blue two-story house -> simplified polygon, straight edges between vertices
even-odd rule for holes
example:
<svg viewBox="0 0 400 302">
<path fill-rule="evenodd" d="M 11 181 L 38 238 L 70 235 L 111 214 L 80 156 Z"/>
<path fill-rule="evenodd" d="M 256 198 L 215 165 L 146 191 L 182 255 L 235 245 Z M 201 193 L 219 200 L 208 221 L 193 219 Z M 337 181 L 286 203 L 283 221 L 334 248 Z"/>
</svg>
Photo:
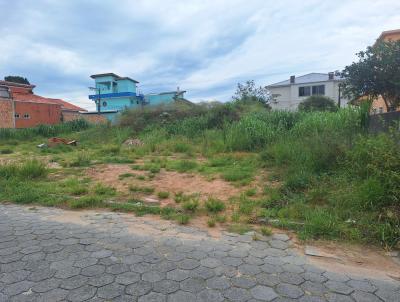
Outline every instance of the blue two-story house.
<svg viewBox="0 0 400 302">
<path fill-rule="evenodd" d="M 128 77 L 121 77 L 113 73 L 105 73 L 92 75 L 91 78 L 95 80 L 95 87 L 91 88 L 94 94 L 89 95 L 89 99 L 93 100 L 96 105 L 96 113 L 104 114 L 109 120 L 113 120 L 118 113 L 119 112 L 126 109 L 150 105 L 155 105 L 172 103 L 179 98 L 183 98 L 184 91 L 175 91 L 159 93 L 153 93 L 145 95 L 138 92 L 137 85 L 139 82 Z"/>
</svg>

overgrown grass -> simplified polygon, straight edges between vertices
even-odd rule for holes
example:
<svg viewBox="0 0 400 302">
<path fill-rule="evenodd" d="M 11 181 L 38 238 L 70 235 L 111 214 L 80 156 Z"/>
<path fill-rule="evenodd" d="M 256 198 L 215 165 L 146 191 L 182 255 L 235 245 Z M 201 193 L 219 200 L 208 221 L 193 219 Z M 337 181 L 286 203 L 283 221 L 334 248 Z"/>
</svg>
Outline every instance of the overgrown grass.
<svg viewBox="0 0 400 302">
<path fill-rule="evenodd" d="M 147 171 L 146 176 L 138 174 L 137 179 L 151 180 L 162 170 L 201 174 L 209 179 L 220 177 L 238 187 L 245 185 L 240 196 L 231 200 L 229 222 L 241 233 L 249 229 L 247 223 L 255 223 L 260 218 L 272 225 L 296 230 L 303 239 L 318 238 L 347 240 L 366 243 L 381 244 L 389 249 L 400 242 L 400 141 L 398 133 L 370 134 L 366 131 L 368 109 L 362 108 L 341 109 L 336 112 L 293 112 L 269 111 L 255 103 L 234 102 L 229 104 L 185 105 L 149 108 L 124 112 L 118 126 L 103 125 L 90 127 L 82 122 L 24 130 L 0 130 L 0 139 L 5 142 L 0 151 L 8 157 L 52 155 L 54 160 L 66 167 L 83 167 L 69 169 L 78 174 L 85 167 L 99 163 L 127 164 L 146 156 L 144 163 L 132 165 L 133 169 Z M 149 208 L 139 203 L 104 204 L 104 199 L 119 193 L 109 188 L 98 188 L 67 180 L 64 185 L 46 182 L 49 171 L 40 161 L 29 161 L 21 163 L 13 163 L 0 166 L 0 199 L 23 203 L 65 204 L 74 207 L 89 207 L 106 206 L 116 210 L 132 211 L 141 215 L 149 212 L 160 214 L 167 219 L 173 219 L 187 224 L 191 216 L 199 212 L 199 197 L 180 192 L 175 195 L 178 211 Z M 35 146 L 45 138 L 57 134 L 69 135 L 79 141 L 78 147 L 60 147 L 37 150 Z M 203 206 L 212 216 L 212 224 L 225 215 L 215 216 L 225 210 L 220 202 L 207 200 Z M 280 182 L 264 190 L 254 184 L 263 181 L 263 171 L 268 172 L 269 181 Z M 145 194 L 154 194 L 155 188 L 148 186 L 131 186 L 130 191 Z M 128 148 L 121 144 L 129 137 L 139 137 L 143 145 Z M 120 179 L 132 177 L 131 173 L 121 174 Z M 161 198 L 167 194 L 159 192 Z"/>
<path fill-rule="evenodd" d="M 0 140 L 5 139 L 29 139 L 36 136 L 49 137 L 56 136 L 62 134 L 72 133 L 77 131 L 81 131 L 89 128 L 90 126 L 87 121 L 82 119 L 55 125 L 41 125 L 37 127 L 32 128 L 14 129 L 0 129 Z"/>
</svg>

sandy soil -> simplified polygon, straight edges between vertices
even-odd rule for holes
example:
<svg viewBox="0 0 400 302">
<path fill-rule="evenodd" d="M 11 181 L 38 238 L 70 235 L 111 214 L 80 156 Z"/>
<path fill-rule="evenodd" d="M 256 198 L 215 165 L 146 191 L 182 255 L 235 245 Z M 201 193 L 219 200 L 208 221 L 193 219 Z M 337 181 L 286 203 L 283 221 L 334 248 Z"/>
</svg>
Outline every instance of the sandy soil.
<svg viewBox="0 0 400 302">
<path fill-rule="evenodd" d="M 307 256 L 308 260 L 313 264 L 333 272 L 343 273 L 344 272 L 350 275 L 373 277 L 381 279 L 391 279 L 400 280 L 400 265 L 394 262 L 390 256 L 386 255 L 385 251 L 376 247 L 357 245 L 335 242 L 318 241 L 316 242 L 307 243 L 307 245 L 311 246 L 326 256 L 327 257 Z M 299 250 L 304 253 L 305 249 L 305 245 L 298 245 Z"/>
<path fill-rule="evenodd" d="M 173 198 L 174 194 L 180 192 L 187 194 L 199 193 L 204 198 L 211 196 L 226 201 L 231 197 L 236 196 L 242 191 L 228 182 L 220 179 L 208 180 L 204 177 L 196 174 L 182 173 L 162 170 L 151 180 L 139 180 L 134 177 L 130 177 L 120 180 L 119 175 L 126 173 L 131 173 L 137 175 L 147 175 L 147 171 L 142 171 L 132 170 L 129 165 L 117 164 L 109 164 L 93 167 L 87 169 L 87 175 L 94 180 L 110 186 L 115 187 L 118 191 L 128 193 L 130 185 L 146 187 L 154 187 L 156 192 L 163 191 L 170 192 L 170 198 L 161 201 L 163 205 L 167 204 L 174 203 Z"/>
</svg>

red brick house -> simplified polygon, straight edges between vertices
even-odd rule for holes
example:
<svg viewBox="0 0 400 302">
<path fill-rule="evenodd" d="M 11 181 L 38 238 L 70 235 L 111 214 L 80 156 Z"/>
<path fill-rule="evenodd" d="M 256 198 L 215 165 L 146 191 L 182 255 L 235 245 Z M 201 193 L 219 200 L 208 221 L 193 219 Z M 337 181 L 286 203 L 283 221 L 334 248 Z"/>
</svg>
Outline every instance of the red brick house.
<svg viewBox="0 0 400 302">
<path fill-rule="evenodd" d="M 64 120 L 70 120 L 78 118 L 80 116 L 80 112 L 85 112 L 86 110 L 60 99 L 46 98 L 32 93 L 35 86 L 4 81 L 0 81 L 0 128 L 25 128 L 32 127 L 43 124 L 48 125 L 58 124 Z"/>
</svg>

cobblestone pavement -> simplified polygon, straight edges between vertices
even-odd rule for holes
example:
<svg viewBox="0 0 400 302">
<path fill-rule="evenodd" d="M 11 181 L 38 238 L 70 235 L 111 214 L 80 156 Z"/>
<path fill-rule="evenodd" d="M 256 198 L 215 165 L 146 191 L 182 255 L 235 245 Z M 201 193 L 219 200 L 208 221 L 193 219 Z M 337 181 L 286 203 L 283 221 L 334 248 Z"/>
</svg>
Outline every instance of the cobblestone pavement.
<svg viewBox="0 0 400 302">
<path fill-rule="evenodd" d="M 48 208 L 31 208 L 12 205 L 0 205 L 0 301 L 107 301 L 196 302 L 209 301 L 213 302 L 232 301 L 339 301 L 400 301 L 400 282 L 382 281 L 333 273 L 310 265 L 304 257 L 295 252 L 288 237 L 283 234 L 276 234 L 269 238 L 254 241 L 251 235 L 238 235 L 223 233 L 221 238 L 216 239 L 197 229 L 125 214 L 92 211 L 75 214 L 85 216 L 80 222 L 69 218 L 65 210 Z"/>
</svg>

